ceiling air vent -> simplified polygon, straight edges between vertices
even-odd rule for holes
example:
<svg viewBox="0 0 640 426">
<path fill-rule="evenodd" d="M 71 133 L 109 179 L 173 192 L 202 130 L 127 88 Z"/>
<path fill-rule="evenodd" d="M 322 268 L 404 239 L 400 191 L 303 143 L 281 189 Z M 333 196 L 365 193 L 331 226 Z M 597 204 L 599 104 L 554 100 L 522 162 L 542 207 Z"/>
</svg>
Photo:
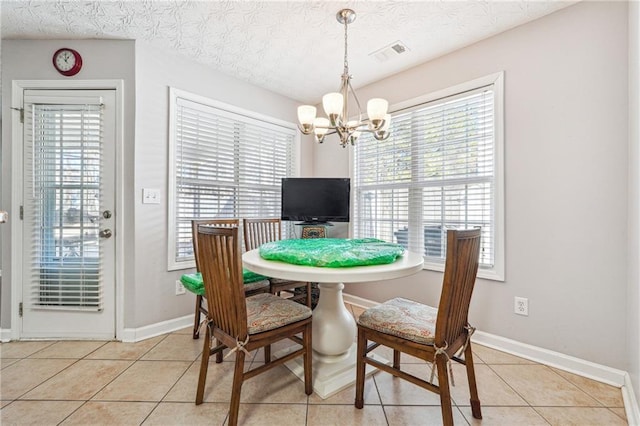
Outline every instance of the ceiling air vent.
<svg viewBox="0 0 640 426">
<path fill-rule="evenodd" d="M 374 57 L 378 62 L 382 63 L 394 58 L 400 55 L 409 51 L 408 47 L 404 43 L 400 41 L 395 41 L 389 45 L 382 48 L 368 55 Z"/>
</svg>

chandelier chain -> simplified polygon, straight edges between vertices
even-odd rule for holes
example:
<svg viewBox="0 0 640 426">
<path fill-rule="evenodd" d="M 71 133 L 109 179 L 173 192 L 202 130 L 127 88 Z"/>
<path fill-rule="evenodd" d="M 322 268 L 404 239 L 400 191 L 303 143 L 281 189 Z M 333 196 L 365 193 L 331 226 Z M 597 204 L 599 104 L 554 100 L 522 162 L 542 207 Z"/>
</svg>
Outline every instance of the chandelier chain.
<svg viewBox="0 0 640 426">
<path fill-rule="evenodd" d="M 348 57 L 347 53 L 348 47 L 348 40 L 347 33 L 348 23 L 346 19 L 345 18 L 344 27 L 345 31 L 344 32 L 344 47 L 345 45 L 344 52 L 344 75 L 348 75 L 349 71 L 348 64 Z"/>
</svg>

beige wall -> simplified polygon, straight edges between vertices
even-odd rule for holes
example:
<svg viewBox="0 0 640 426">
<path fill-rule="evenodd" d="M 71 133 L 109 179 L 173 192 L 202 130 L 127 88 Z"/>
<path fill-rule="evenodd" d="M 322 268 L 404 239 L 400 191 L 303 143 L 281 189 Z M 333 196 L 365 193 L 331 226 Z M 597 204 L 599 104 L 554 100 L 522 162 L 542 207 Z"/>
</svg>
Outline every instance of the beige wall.
<svg viewBox="0 0 640 426">
<path fill-rule="evenodd" d="M 83 69 L 72 79 L 79 80 L 120 79 L 124 81 L 123 99 L 124 107 L 123 111 L 124 159 L 125 180 L 133 182 L 133 169 L 135 110 L 135 96 L 134 41 L 98 40 L 2 40 L 1 58 L 2 88 L 2 209 L 11 210 L 11 187 L 15 184 L 11 179 L 11 157 L 12 111 L 8 108 L 12 105 L 11 94 L 13 80 L 70 80 L 56 72 L 51 63 L 52 54 L 62 46 L 72 47 L 82 53 L 83 59 Z M 9 223 L 2 225 L 2 282 L 0 290 L 0 329 L 11 329 L 11 284 L 12 280 L 11 261 L 13 254 L 10 228 L 17 217 L 13 214 Z M 133 280 L 133 217 L 133 186 L 126 186 L 124 191 L 125 211 L 118 213 L 124 215 L 124 229 L 118 230 L 120 238 L 124 238 L 125 253 L 123 257 L 127 260 L 123 266 L 126 283 Z"/>
<path fill-rule="evenodd" d="M 376 96 L 386 97 L 393 104 L 503 70 L 505 74 L 506 282 L 478 280 L 471 311 L 471 320 L 480 330 L 605 365 L 626 370 L 629 366 L 627 353 L 627 249 L 628 63 L 627 4 L 623 2 L 583 2 L 358 90 L 359 97 L 364 100 Z M 393 282 L 347 285 L 345 291 L 375 301 L 402 296 L 437 305 L 442 273 L 423 271 L 417 275 Z M 341 176 L 349 175 L 348 161 L 336 162 L 337 148 L 328 141 L 315 147 L 315 169 L 317 173 Z M 513 314 L 514 295 L 529 298 L 529 317 Z"/>
<path fill-rule="evenodd" d="M 173 56 L 144 43 L 136 43 L 136 121 L 135 180 L 132 184 L 135 188 L 135 291 L 127 292 L 126 309 L 129 327 L 139 327 L 187 315 L 192 312 L 194 302 L 192 294 L 175 296 L 175 281 L 184 273 L 192 270 L 167 271 L 168 129 L 169 99 L 169 86 L 174 87 L 238 107 L 290 122 L 296 122 L 296 103 L 289 99 L 222 74 L 195 62 Z M 161 192 L 161 204 L 141 204 L 142 188 L 158 188 Z M 309 145 L 302 146 L 302 169 L 308 171 L 310 167 Z"/>
</svg>

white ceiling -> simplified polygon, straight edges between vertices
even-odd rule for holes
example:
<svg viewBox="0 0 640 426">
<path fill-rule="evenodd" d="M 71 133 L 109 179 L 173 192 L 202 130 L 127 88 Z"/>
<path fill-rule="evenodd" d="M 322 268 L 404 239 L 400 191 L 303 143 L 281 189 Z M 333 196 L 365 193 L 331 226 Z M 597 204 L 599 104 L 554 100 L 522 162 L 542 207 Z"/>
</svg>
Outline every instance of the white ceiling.
<svg viewBox="0 0 640 426">
<path fill-rule="evenodd" d="M 348 6 L 356 11 L 358 17 L 349 27 L 349 64 L 355 89 L 362 86 L 573 4 L 578 1 L 538 0 L 488 1 L 471 0 L 387 1 L 181 1 L 66 1 L 58 0 L 36 1 L 1 1 L 1 38 L 53 39 L 133 39 L 144 40 L 163 49 L 176 51 L 232 76 L 303 102 L 317 103 L 324 93 L 337 90 L 343 66 L 344 44 L 344 28 L 335 19 L 336 12 Z M 382 63 L 370 54 L 399 40 L 409 48 L 408 52 Z"/>
</svg>

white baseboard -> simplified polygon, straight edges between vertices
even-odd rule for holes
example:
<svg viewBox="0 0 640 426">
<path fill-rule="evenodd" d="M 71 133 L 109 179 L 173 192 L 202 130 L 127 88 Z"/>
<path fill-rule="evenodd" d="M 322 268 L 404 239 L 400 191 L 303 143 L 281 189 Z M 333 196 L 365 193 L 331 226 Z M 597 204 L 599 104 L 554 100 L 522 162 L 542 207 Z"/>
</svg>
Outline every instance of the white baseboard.
<svg viewBox="0 0 640 426">
<path fill-rule="evenodd" d="M 627 372 L 567 355 L 477 330 L 474 334 L 472 340 L 473 342 L 523 358 L 566 371 L 597 381 L 621 388 L 624 400 L 626 414 L 629 425 L 640 426 L 640 410 L 633 389 L 630 376 Z M 359 307 L 368 308 L 378 305 L 378 303 L 356 296 L 344 294 L 344 301 Z"/>
<path fill-rule="evenodd" d="M 0 329 L 0 342 L 7 342 L 11 341 L 11 329 Z"/>
<path fill-rule="evenodd" d="M 168 333 L 194 325 L 193 324 L 194 316 L 192 314 L 181 317 L 137 328 L 126 328 L 123 330 L 121 338 L 122 342 L 136 342 L 154 337 L 163 334 Z"/>
<path fill-rule="evenodd" d="M 613 386 L 620 387 L 624 386 L 626 372 L 621 370 L 616 369 L 567 355 L 531 345 L 477 330 L 474 334 L 472 340 L 473 342 L 542 364 L 553 367 Z"/>
<path fill-rule="evenodd" d="M 141 327 L 137 328 L 125 328 L 122 333 L 119 340 L 123 342 L 136 342 L 151 338 L 163 334 L 168 333 L 194 325 L 193 324 L 193 314 Z M 0 329 L 0 342 L 8 342 L 12 340 L 11 329 Z"/>
<path fill-rule="evenodd" d="M 640 408 L 634 392 L 632 384 L 630 375 L 627 373 L 625 373 L 625 382 L 622 388 L 622 393 L 628 425 L 633 426 L 640 426 Z"/>
<path fill-rule="evenodd" d="M 380 303 L 349 294 L 343 293 L 343 297 L 344 301 L 350 304 L 366 309 L 373 307 L 378 305 Z"/>
</svg>

